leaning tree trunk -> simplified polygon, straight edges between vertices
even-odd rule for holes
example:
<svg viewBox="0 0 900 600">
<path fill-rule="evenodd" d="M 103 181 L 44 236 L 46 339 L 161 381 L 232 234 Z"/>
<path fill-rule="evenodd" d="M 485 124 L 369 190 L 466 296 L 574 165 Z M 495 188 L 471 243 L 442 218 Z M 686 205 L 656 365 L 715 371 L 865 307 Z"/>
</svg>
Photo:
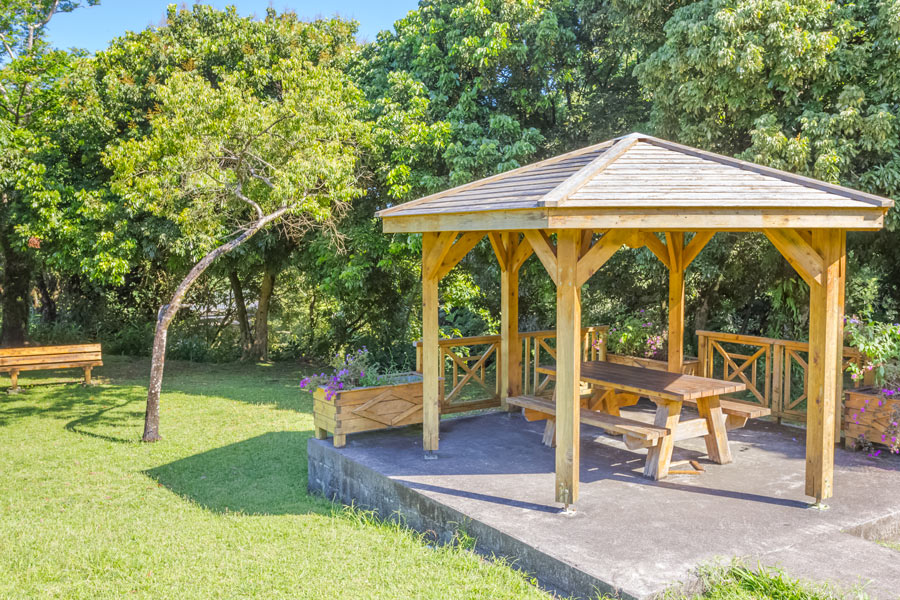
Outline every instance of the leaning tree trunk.
<svg viewBox="0 0 900 600">
<path fill-rule="evenodd" d="M 0 250 L 3 254 L 3 279 L 0 285 L 2 289 L 2 325 L 0 325 L 0 347 L 12 347 L 21 346 L 25 343 L 29 314 L 29 300 L 32 278 L 32 274 L 27 257 L 23 256 L 16 250 L 12 246 L 6 232 L 0 232 Z"/>
<path fill-rule="evenodd" d="M 202 258 L 190 271 L 177 288 L 170 303 L 161 307 L 159 312 L 152 351 L 151 369 L 145 417 L 145 425 L 142 440 L 146 442 L 159 441 L 159 401 L 163 376 L 168 328 L 178 311 L 185 296 L 198 277 L 219 257 L 239 246 L 270 222 L 279 218 L 286 212 L 288 208 L 282 208 L 254 222 L 237 238 L 215 249 Z"/>
<path fill-rule="evenodd" d="M 267 263 L 264 269 L 260 290 L 258 306 L 255 317 L 254 328 L 254 336 L 252 345 L 244 358 L 248 360 L 266 361 L 268 346 L 268 317 L 277 274 Z"/>
</svg>

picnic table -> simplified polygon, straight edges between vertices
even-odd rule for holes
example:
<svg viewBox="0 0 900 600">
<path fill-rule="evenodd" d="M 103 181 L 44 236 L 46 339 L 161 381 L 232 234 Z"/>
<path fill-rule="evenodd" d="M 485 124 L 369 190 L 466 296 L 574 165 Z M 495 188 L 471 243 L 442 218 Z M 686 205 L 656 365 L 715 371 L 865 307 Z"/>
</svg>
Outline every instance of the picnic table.
<svg viewBox="0 0 900 600">
<path fill-rule="evenodd" d="M 727 430 L 743 426 L 748 419 L 770 414 L 768 408 L 720 397 L 745 390 L 746 386 L 740 383 L 600 361 L 586 361 L 581 364 L 581 380 L 592 388 L 582 399 L 581 421 L 623 436 L 628 448 L 649 447 L 643 475 L 655 479 L 662 479 L 668 475 L 675 442 L 704 436 L 709 458 L 720 465 L 730 463 L 732 458 L 728 444 Z M 551 445 L 556 409 L 555 396 L 551 400 L 534 396 L 520 396 L 509 398 L 507 402 L 524 408 L 527 420 L 548 419 L 544 440 Z M 647 397 L 658 406 L 653 423 L 620 417 L 619 408 L 636 403 L 640 397 Z M 684 404 L 696 407 L 700 418 L 681 421 L 681 411 Z M 555 376 L 555 367 L 539 366 L 538 371 Z"/>
</svg>

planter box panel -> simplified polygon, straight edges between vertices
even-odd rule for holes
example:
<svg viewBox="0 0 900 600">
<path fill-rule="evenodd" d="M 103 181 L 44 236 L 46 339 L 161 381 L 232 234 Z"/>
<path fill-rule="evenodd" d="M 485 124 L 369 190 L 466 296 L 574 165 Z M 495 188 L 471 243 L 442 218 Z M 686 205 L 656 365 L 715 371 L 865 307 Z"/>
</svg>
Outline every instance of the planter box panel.
<svg viewBox="0 0 900 600">
<path fill-rule="evenodd" d="M 860 388 L 846 391 L 845 396 L 842 425 L 842 430 L 845 435 L 845 444 L 851 448 L 857 445 L 861 436 L 871 443 L 882 444 L 882 436 L 887 435 L 893 421 L 895 409 L 900 407 L 900 399 L 882 398 L 871 388 Z"/>
<path fill-rule="evenodd" d="M 329 396 L 325 389 L 319 387 L 314 393 L 314 420 L 317 438 L 323 438 L 328 434 L 334 435 L 334 446 L 344 446 L 346 434 L 421 423 L 423 395 L 421 379 L 399 384 L 336 391 Z"/>
</svg>

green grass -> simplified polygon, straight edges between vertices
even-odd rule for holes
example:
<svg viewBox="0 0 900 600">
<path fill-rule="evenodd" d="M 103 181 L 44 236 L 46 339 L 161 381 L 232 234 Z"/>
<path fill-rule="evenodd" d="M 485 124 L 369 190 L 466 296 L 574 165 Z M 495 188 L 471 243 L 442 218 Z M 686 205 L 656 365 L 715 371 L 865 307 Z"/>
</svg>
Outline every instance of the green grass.
<svg viewBox="0 0 900 600">
<path fill-rule="evenodd" d="M 185 598 L 295 597 L 306 598 L 547 598 L 523 576 L 505 565 L 488 562 L 459 547 L 431 548 L 425 539 L 404 528 L 372 520 L 359 512 L 342 511 L 323 499 L 307 494 L 306 443 L 312 431 L 311 396 L 298 392 L 299 370 L 288 366 L 221 366 L 168 364 L 161 406 L 162 442 L 148 445 L 137 442 L 141 433 L 147 362 L 111 358 L 99 372 L 101 384 L 89 389 L 78 385 L 42 385 L 0 398 L 0 597 L 118 598 L 122 597 Z M 25 374 L 21 383 L 37 382 L 41 375 Z M 65 371 L 60 375 L 72 378 L 78 371 Z"/>
<path fill-rule="evenodd" d="M 311 396 L 299 391 L 300 368 L 289 366 L 168 364 L 161 406 L 161 443 L 140 444 L 148 361 L 110 357 L 97 373 L 100 384 L 90 388 L 55 383 L 78 375 L 72 370 L 54 374 L 25 374 L 19 382 L 27 387 L 19 394 L 0 397 L 0 598 L 493 598 L 551 598 L 503 561 L 489 562 L 470 552 L 471 540 L 462 535 L 457 545 L 433 547 L 427 538 L 400 526 L 382 522 L 361 511 L 345 510 L 307 492 L 306 443 L 312 433 Z M 781 598 L 811 600 L 829 596 L 781 595 L 801 587 L 769 574 L 757 578 L 770 587 L 748 588 L 752 573 L 731 569 L 710 582 L 709 600 Z M 10 381 L 0 377 L 0 390 Z"/>
</svg>

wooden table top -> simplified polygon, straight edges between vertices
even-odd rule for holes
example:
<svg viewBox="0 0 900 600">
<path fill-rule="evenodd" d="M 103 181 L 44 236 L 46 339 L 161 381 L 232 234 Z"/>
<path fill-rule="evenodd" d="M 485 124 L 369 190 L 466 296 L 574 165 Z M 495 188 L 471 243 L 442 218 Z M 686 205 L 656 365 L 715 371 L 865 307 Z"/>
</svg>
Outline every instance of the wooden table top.
<svg viewBox="0 0 900 600">
<path fill-rule="evenodd" d="M 688 401 L 742 391 L 747 388 L 743 383 L 700 377 L 602 361 L 584 361 L 581 366 L 581 381 L 615 389 L 621 391 L 637 393 L 648 397 L 679 401 Z M 547 372 L 555 372 L 555 367 L 545 368 Z"/>
</svg>

